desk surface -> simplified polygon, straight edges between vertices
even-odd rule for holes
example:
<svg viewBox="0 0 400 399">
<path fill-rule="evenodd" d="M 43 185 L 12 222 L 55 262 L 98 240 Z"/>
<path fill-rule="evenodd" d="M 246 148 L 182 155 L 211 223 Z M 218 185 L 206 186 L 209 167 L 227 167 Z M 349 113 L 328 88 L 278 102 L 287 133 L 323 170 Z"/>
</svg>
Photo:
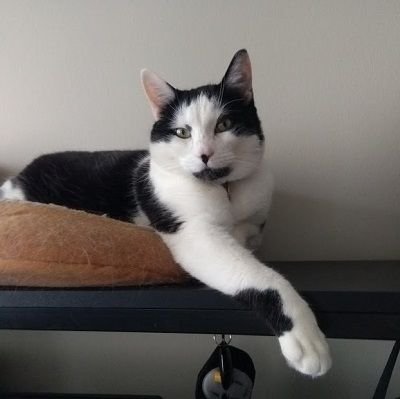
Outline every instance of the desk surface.
<svg viewBox="0 0 400 399">
<path fill-rule="evenodd" d="M 70 330 L 77 331 L 126 331 L 182 333 L 215 333 L 261 335 L 271 335 L 270 330 L 254 312 L 242 306 L 230 298 L 206 287 L 194 283 L 186 286 L 163 286 L 139 288 L 53 289 L 34 289 L 7 287 L 0 288 L 0 329 Z M 356 262 L 275 262 L 270 263 L 292 282 L 314 309 L 322 329 L 328 337 L 337 338 L 382 339 L 400 339 L 400 261 L 360 261 Z"/>
</svg>

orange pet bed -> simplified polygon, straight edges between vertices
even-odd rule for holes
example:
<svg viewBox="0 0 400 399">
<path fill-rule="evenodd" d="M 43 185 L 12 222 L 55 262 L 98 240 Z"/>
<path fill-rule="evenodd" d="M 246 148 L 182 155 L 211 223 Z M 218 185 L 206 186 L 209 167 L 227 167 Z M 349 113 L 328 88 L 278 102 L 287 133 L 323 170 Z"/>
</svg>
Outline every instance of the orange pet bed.
<svg viewBox="0 0 400 399">
<path fill-rule="evenodd" d="M 0 206 L 0 286 L 53 287 L 134 286 L 179 283 L 186 281 L 190 278 L 174 261 L 168 249 L 158 235 L 150 229 L 104 217 L 64 208 L 59 206 L 24 202 L 1 201 Z"/>
</svg>

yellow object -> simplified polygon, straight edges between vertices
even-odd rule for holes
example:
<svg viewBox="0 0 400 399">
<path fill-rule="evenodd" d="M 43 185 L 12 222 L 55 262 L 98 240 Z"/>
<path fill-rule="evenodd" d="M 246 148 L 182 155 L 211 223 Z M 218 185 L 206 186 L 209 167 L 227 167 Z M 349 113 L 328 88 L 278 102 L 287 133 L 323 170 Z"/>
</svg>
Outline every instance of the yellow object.
<svg viewBox="0 0 400 399">
<path fill-rule="evenodd" d="M 221 384 L 222 382 L 221 375 L 219 370 L 218 370 L 214 372 L 213 378 L 215 383 L 217 383 Z"/>
</svg>

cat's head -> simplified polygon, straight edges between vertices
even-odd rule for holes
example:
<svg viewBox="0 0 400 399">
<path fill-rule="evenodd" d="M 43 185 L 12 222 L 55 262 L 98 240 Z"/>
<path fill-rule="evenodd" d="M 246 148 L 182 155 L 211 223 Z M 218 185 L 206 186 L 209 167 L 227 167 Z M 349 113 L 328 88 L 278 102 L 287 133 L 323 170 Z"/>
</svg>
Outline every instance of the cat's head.
<svg viewBox="0 0 400 399">
<path fill-rule="evenodd" d="M 178 90 L 147 69 L 142 71 L 142 82 L 156 120 L 152 129 L 150 150 L 152 159 L 160 166 L 168 171 L 189 174 L 199 179 L 221 183 L 241 179 L 249 175 L 257 168 L 263 155 L 264 145 L 264 137 L 253 99 L 251 62 L 246 50 L 240 50 L 234 56 L 221 82 L 188 90 Z"/>
</svg>

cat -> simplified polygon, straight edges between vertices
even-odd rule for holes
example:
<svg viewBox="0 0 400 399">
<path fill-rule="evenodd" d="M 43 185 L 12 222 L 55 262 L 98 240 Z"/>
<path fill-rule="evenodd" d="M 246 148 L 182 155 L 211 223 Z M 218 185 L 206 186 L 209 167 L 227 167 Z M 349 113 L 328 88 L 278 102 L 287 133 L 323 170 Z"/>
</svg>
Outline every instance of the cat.
<svg viewBox="0 0 400 399">
<path fill-rule="evenodd" d="M 154 228 L 168 246 L 177 262 L 193 277 L 211 287 L 251 307 L 259 313 L 277 335 L 282 352 L 289 365 L 302 373 L 315 377 L 325 374 L 332 364 L 327 343 L 310 308 L 285 278 L 271 268 L 257 260 L 252 251 L 260 242 L 272 195 L 273 181 L 265 155 L 265 139 L 254 101 L 251 63 L 247 51 L 243 49 L 235 54 L 221 82 L 187 90 L 178 90 L 148 69 L 141 72 L 142 83 L 155 119 L 152 129 L 149 150 L 127 151 L 67 152 L 44 155 L 33 161 L 19 175 L 6 181 L 1 188 L 0 195 L 4 199 L 16 199 L 63 205 Z"/>
</svg>

